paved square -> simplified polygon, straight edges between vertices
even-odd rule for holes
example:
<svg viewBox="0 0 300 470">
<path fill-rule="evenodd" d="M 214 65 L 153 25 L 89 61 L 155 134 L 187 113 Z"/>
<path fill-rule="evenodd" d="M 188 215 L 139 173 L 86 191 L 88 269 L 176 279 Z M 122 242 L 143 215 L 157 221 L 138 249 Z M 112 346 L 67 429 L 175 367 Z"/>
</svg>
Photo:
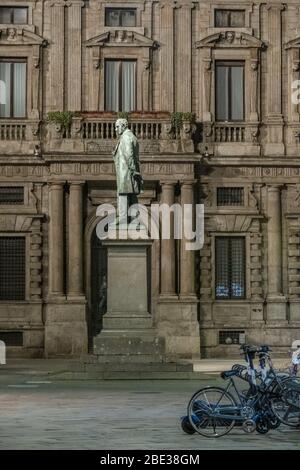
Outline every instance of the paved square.
<svg viewBox="0 0 300 470">
<path fill-rule="evenodd" d="M 187 435 L 181 430 L 179 417 L 185 414 L 187 403 L 192 393 L 203 386 L 220 382 L 219 376 L 210 376 L 203 374 L 203 380 L 193 381 L 56 381 L 50 378 L 11 375 L 0 375 L 1 424 L 0 433 L 0 449 L 54 449 L 143 449 L 147 450 L 162 449 L 182 449 L 186 450 L 219 449 L 300 449 L 300 430 L 295 430 L 282 426 L 277 430 L 271 431 L 266 435 L 246 434 L 240 429 L 234 429 L 229 435 L 216 439 L 208 439 L 198 435 Z"/>
</svg>

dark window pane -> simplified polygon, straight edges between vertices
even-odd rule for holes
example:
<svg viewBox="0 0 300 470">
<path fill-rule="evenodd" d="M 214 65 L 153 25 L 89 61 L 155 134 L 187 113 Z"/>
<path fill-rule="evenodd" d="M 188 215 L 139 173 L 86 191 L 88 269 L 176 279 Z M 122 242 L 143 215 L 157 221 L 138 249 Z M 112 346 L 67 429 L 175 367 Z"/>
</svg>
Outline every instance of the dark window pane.
<svg viewBox="0 0 300 470">
<path fill-rule="evenodd" d="M 216 237 L 216 245 L 215 249 L 216 255 L 216 265 L 215 269 L 216 273 L 216 298 L 221 299 L 238 299 L 245 298 L 246 289 L 245 286 L 245 237 Z"/>
<path fill-rule="evenodd" d="M 12 23 L 12 8 L 2 7 L 0 7 L 0 23 L 3 24 L 8 24 Z"/>
<path fill-rule="evenodd" d="M 10 117 L 11 93 L 11 64 L 8 62 L 0 62 L 0 117 Z"/>
<path fill-rule="evenodd" d="M 14 63 L 14 84 L 13 94 L 14 98 L 13 109 L 13 117 L 25 117 L 26 113 L 26 63 L 18 62 L 20 63 Z"/>
<path fill-rule="evenodd" d="M 233 27 L 244 27 L 245 25 L 245 12 L 243 11 L 232 11 L 230 17 L 231 15 L 231 22 L 230 26 Z"/>
<path fill-rule="evenodd" d="M 105 24 L 106 26 L 117 27 L 119 26 L 124 27 L 135 27 L 136 25 L 136 9 L 128 9 L 106 8 L 105 11 Z"/>
<path fill-rule="evenodd" d="M 135 61 L 123 61 L 122 64 L 122 111 L 129 112 L 135 110 L 135 92 L 136 88 L 135 79 L 136 74 L 135 73 L 135 65 L 136 65 Z"/>
<path fill-rule="evenodd" d="M 122 26 L 125 27 L 135 27 L 136 25 L 136 10 L 123 10 L 121 13 L 122 22 Z"/>
<path fill-rule="evenodd" d="M 133 111 L 136 107 L 136 61 L 117 61 L 107 60 L 105 64 L 105 109 L 108 111 Z"/>
<path fill-rule="evenodd" d="M 230 22 L 230 11 L 226 10 L 216 10 L 215 13 L 215 26 L 218 27 L 225 27 L 229 26 Z"/>
<path fill-rule="evenodd" d="M 0 61 L 0 117 L 12 117 L 21 118 L 26 116 L 26 78 L 27 64 L 21 61 L 15 62 Z"/>
<path fill-rule="evenodd" d="M 115 27 L 120 26 L 120 19 L 119 10 L 113 9 L 109 9 L 107 8 L 105 12 L 105 22 L 106 26 L 110 26 Z"/>
<path fill-rule="evenodd" d="M 244 120 L 244 68 L 235 66 L 236 67 L 231 67 L 231 115 L 230 120 Z"/>
<path fill-rule="evenodd" d="M 244 27 L 245 25 L 245 11 L 243 10 L 216 10 L 215 13 L 215 27 Z"/>
<path fill-rule="evenodd" d="M 24 203 L 24 187 L 5 187 L 1 186 L 0 189 L 0 204 L 17 204 Z"/>
<path fill-rule="evenodd" d="M 217 117 L 216 115 L 217 120 L 224 121 L 229 120 L 229 89 L 230 69 L 225 66 L 217 66 L 216 73 L 216 111 Z"/>
<path fill-rule="evenodd" d="M 17 24 L 26 24 L 28 20 L 27 21 L 27 16 L 28 10 L 29 9 L 25 8 L 18 7 L 13 9 L 14 17 L 14 23 Z"/>
<path fill-rule="evenodd" d="M 105 81 L 106 97 L 105 102 L 107 111 L 119 111 L 119 61 L 106 61 L 105 68 Z"/>
<path fill-rule="evenodd" d="M 244 121 L 244 65 L 238 62 L 224 63 L 216 61 L 216 93 L 215 97 L 216 103 L 216 120 L 221 121 Z"/>
<path fill-rule="evenodd" d="M 25 300 L 25 237 L 0 237 L 0 300 Z"/>
</svg>

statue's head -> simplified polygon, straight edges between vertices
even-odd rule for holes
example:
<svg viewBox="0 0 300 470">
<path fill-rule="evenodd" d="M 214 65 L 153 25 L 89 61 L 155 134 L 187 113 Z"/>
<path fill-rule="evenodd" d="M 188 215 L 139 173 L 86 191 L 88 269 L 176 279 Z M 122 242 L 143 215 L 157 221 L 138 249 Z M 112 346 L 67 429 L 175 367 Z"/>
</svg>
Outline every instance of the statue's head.
<svg viewBox="0 0 300 470">
<path fill-rule="evenodd" d="M 122 135 L 124 131 L 128 128 L 128 123 L 127 119 L 121 118 L 123 119 L 118 119 L 116 122 L 115 127 L 117 135 Z"/>
</svg>

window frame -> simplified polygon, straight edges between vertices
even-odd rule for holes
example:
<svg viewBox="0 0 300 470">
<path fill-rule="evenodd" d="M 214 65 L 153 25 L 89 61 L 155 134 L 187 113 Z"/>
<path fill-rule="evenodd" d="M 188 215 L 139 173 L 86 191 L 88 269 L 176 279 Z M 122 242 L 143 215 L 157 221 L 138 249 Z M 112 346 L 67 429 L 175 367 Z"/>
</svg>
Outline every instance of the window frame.
<svg viewBox="0 0 300 470">
<path fill-rule="evenodd" d="M 104 13 L 104 26 L 110 28 L 137 28 L 138 16 L 137 8 L 131 7 L 119 7 L 105 6 Z M 122 22 L 122 15 L 121 13 L 125 11 L 134 11 L 135 13 L 135 25 L 133 26 L 129 26 L 121 24 Z M 112 25 L 107 24 L 107 16 L 110 11 L 118 11 L 119 13 L 119 24 L 114 26 Z"/>
<path fill-rule="evenodd" d="M 246 27 L 246 10 L 237 8 L 236 9 L 226 8 L 215 8 L 214 11 L 214 27 L 217 28 L 231 28 L 235 29 L 244 28 Z M 228 12 L 230 13 L 229 17 L 230 21 L 229 20 L 230 24 L 225 26 L 217 25 L 216 22 L 217 13 L 221 11 L 224 12 Z M 241 26 L 232 26 L 231 21 L 232 23 L 231 17 L 231 13 L 236 13 L 239 12 L 243 12 L 244 14 L 244 24 Z"/>
<path fill-rule="evenodd" d="M 115 111 L 107 110 L 107 106 L 106 83 L 106 66 L 107 62 L 119 62 L 118 78 L 119 82 L 119 87 L 118 85 L 119 91 L 119 110 L 116 112 L 128 112 L 121 109 L 122 107 L 122 62 L 135 62 L 135 94 L 134 98 L 135 102 L 135 110 L 130 111 L 130 112 L 134 112 L 137 108 L 137 71 L 138 63 L 137 59 L 133 59 L 127 58 L 123 59 L 111 58 L 105 58 L 104 65 L 104 76 L 105 80 L 104 87 L 104 111 L 107 112 L 113 112 Z"/>
<path fill-rule="evenodd" d="M 212 268 L 213 273 L 212 280 L 212 299 L 218 302 L 225 302 L 227 303 L 231 301 L 235 303 L 241 301 L 239 302 L 243 302 L 249 300 L 250 296 L 251 289 L 250 282 L 250 263 L 247 263 L 247 260 L 250 260 L 250 244 L 249 233 L 235 233 L 221 232 L 213 233 L 211 250 Z M 217 261 L 216 250 L 217 243 L 216 242 L 216 238 L 244 238 L 245 259 L 244 266 L 244 297 L 235 297 L 229 298 L 221 297 L 217 297 L 216 292 L 216 266 Z"/>
<path fill-rule="evenodd" d="M 217 31 L 222 31 L 227 30 L 231 28 L 217 27 L 215 25 L 215 10 L 220 10 L 224 9 L 229 10 L 234 10 L 239 9 L 235 3 L 231 2 L 221 4 L 217 2 L 211 5 L 209 21 L 209 26 L 207 32 L 209 34 L 213 34 Z M 245 25 L 243 28 L 232 28 L 234 31 L 238 30 L 252 34 L 253 32 L 251 25 L 251 16 L 253 12 L 253 4 L 245 4 L 240 6 L 245 12 Z"/>
<path fill-rule="evenodd" d="M 0 56 L 0 63 L 25 63 L 26 65 L 25 91 L 25 112 L 24 116 L 20 117 L 13 117 L 14 99 L 14 67 L 11 67 L 11 75 L 10 98 L 10 116 L 0 116 L 0 120 L 5 119 L 23 120 L 28 118 L 28 57 L 12 57 Z"/>
<path fill-rule="evenodd" d="M 214 74 L 215 82 L 214 86 L 215 88 L 215 95 L 214 99 L 215 107 L 215 122 L 246 122 L 246 105 L 245 86 L 246 82 L 245 78 L 246 72 L 246 60 L 221 60 L 217 59 L 219 60 L 215 60 L 215 64 L 214 68 L 215 72 Z M 232 119 L 232 106 L 231 100 L 232 96 L 231 75 L 231 68 L 235 67 L 243 67 L 243 119 Z M 217 70 L 218 66 L 227 67 L 230 69 L 230 77 L 228 81 L 228 91 L 227 89 L 228 97 L 228 116 L 229 116 L 227 120 L 222 119 L 218 119 L 217 112 L 217 90 L 218 92 L 217 83 L 218 79 Z"/>
<path fill-rule="evenodd" d="M 8 23 L 1 23 L 1 19 L 0 21 L 0 24 L 22 25 L 28 25 L 29 23 L 29 7 L 27 6 L 18 5 L 14 6 L 10 5 L 1 5 L 0 8 L 0 12 L 2 8 L 3 9 L 10 9 L 10 22 Z M 15 10 L 19 10 L 22 9 L 26 10 L 26 22 L 22 23 L 15 22 L 14 19 L 15 14 Z"/>
</svg>

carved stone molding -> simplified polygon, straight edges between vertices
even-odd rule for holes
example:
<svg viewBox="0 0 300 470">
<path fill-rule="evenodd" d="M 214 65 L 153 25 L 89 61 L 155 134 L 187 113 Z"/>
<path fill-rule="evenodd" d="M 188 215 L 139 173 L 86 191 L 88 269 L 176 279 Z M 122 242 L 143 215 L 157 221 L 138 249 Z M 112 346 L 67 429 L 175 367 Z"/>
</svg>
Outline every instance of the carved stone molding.
<svg viewBox="0 0 300 470">
<path fill-rule="evenodd" d="M 219 47 L 240 47 L 265 49 L 267 47 L 265 43 L 259 39 L 246 33 L 242 32 L 228 31 L 223 32 L 219 32 L 208 36 L 196 42 L 195 45 L 196 48 L 203 48 L 208 47 L 212 48 Z"/>
</svg>

